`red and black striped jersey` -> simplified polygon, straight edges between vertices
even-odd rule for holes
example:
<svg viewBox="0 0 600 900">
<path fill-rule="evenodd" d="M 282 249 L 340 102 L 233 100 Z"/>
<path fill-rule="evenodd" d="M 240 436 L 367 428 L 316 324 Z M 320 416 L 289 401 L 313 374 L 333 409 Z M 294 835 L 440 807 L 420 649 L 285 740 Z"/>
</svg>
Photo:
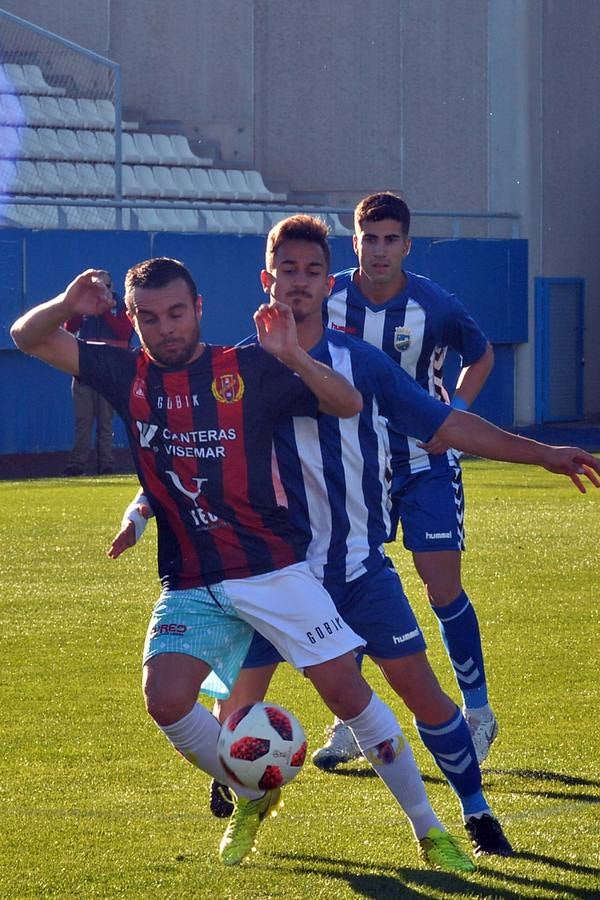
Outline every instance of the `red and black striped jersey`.
<svg viewBox="0 0 600 900">
<path fill-rule="evenodd" d="M 319 402 L 298 376 L 255 344 L 241 348 L 207 345 L 199 358 L 187 366 L 170 368 L 154 365 L 143 350 L 128 351 L 108 346 L 80 343 L 80 379 L 104 395 L 123 419 L 140 481 L 156 515 L 158 534 L 158 570 L 163 586 L 177 589 L 219 582 L 227 578 L 243 578 L 286 567 L 305 558 L 306 540 L 290 525 L 285 498 L 273 460 L 272 439 L 274 426 L 283 416 L 317 416 Z"/>
</svg>

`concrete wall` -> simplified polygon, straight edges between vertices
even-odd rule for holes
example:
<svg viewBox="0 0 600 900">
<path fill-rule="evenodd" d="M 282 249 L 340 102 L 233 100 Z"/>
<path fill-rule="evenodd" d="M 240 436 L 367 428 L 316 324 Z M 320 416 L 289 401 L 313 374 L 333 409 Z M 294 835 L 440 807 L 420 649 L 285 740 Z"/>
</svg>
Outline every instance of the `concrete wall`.
<svg viewBox="0 0 600 900">
<path fill-rule="evenodd" d="M 64 0 L 3 0 L 4 7 L 115 59 L 122 65 L 124 106 L 145 111 L 150 119 L 181 119 L 189 136 L 219 140 L 225 161 L 260 168 L 268 184 L 342 204 L 352 204 L 368 191 L 384 187 L 403 191 L 413 210 L 513 211 L 521 215 L 521 235 L 530 241 L 530 277 L 577 275 L 586 278 L 586 329 L 585 412 L 600 417 L 600 356 L 591 352 L 600 335 L 600 255 L 596 250 L 600 227 L 597 213 L 600 188 L 600 69 L 597 64 L 600 11 L 599 0 L 368 0 L 162 0 Z M 518 421 L 529 422 L 534 416 L 533 294 L 530 290 L 530 341 L 517 354 Z M 507 226 L 471 220 L 464 224 L 464 236 L 510 237 Z M 415 218 L 414 234 L 450 234 L 449 221 Z"/>
</svg>

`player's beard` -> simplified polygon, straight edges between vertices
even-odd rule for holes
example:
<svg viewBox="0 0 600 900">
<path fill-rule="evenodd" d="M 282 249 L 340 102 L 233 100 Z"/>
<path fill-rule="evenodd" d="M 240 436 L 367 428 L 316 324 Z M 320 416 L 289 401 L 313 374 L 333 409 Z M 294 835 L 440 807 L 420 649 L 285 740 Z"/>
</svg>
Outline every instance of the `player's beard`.
<svg viewBox="0 0 600 900">
<path fill-rule="evenodd" d="M 188 340 L 182 339 L 178 339 L 172 342 L 172 347 L 169 347 L 167 341 L 162 342 L 156 347 L 150 348 L 151 356 L 161 365 L 170 367 L 177 366 L 183 366 L 190 362 L 194 355 L 197 351 L 200 340 L 200 334 L 199 323 L 196 322 L 193 334 Z"/>
</svg>

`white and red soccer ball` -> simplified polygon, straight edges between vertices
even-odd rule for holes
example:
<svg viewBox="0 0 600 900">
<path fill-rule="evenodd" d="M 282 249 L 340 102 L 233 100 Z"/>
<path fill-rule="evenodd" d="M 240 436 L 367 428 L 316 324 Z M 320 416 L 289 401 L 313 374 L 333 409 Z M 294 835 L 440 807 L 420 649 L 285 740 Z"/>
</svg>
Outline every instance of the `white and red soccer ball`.
<svg viewBox="0 0 600 900">
<path fill-rule="evenodd" d="M 250 789 L 267 790 L 282 786 L 296 777 L 303 765 L 306 757 L 307 743 L 301 723 L 287 710 L 269 702 L 257 702 L 234 711 L 222 724 L 218 739 L 217 748 L 218 757 L 234 786 L 238 784 Z"/>
</svg>

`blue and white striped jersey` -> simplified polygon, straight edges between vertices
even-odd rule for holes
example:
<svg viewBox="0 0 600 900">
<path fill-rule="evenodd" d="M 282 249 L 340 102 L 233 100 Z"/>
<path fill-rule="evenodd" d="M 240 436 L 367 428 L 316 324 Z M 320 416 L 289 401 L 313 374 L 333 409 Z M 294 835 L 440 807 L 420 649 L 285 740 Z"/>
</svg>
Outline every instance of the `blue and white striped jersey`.
<svg viewBox="0 0 600 900">
<path fill-rule="evenodd" d="M 308 544 L 307 559 L 318 578 L 344 583 L 380 566 L 385 554 L 382 545 L 388 539 L 390 524 L 388 419 L 399 432 L 412 434 L 423 440 L 429 439 L 447 418 L 450 408 L 430 398 L 420 386 L 385 355 L 365 342 L 331 330 L 326 330 L 322 339 L 309 353 L 314 358 L 327 364 L 347 378 L 362 393 L 364 405 L 361 413 L 347 420 L 322 414 L 317 418 L 299 417 L 279 422 L 274 433 L 274 444 L 280 477 L 288 498 L 290 519 L 303 533 Z"/>
<path fill-rule="evenodd" d="M 333 291 L 324 303 L 324 322 L 329 328 L 355 336 L 381 349 L 433 397 L 448 403 L 448 396 L 443 384 L 443 368 L 448 348 L 452 348 L 461 355 L 464 367 L 477 361 L 483 354 L 487 345 L 486 336 L 456 297 L 426 277 L 406 272 L 407 283 L 405 289 L 395 297 L 383 304 L 374 304 L 362 294 L 352 279 L 357 269 L 350 269 L 337 274 Z M 416 446 L 415 436 L 408 437 L 390 429 L 394 472 L 418 472 L 438 464 L 446 458 L 432 457 Z"/>
</svg>

